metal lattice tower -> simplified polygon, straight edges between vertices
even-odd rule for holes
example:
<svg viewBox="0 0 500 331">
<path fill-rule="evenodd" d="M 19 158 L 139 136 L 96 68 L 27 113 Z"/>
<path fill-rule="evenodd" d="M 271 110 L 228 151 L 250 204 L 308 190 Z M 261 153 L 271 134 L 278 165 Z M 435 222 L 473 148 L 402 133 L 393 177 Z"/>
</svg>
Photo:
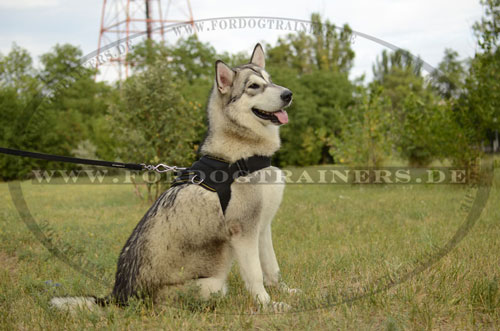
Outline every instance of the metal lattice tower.
<svg viewBox="0 0 500 331">
<path fill-rule="evenodd" d="M 165 31 L 164 26 L 169 23 L 190 22 L 193 26 L 193 18 L 191 6 L 189 0 L 180 1 L 167 0 L 169 1 L 155 0 L 104 0 L 102 8 L 100 28 L 96 61 L 96 68 L 105 70 L 102 75 L 107 77 L 110 69 L 115 72 L 109 73 L 121 80 L 128 77 L 130 65 L 126 60 L 129 49 L 130 37 L 134 35 L 144 33 L 147 38 L 164 41 L 165 39 Z M 119 40 L 124 40 L 115 51 L 106 51 L 101 48 Z"/>
</svg>

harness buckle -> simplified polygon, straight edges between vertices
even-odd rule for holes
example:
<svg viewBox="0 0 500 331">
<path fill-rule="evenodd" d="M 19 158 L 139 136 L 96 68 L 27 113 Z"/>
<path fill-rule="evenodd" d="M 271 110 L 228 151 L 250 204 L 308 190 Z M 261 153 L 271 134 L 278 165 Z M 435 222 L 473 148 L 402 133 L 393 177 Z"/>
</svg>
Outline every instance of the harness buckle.
<svg viewBox="0 0 500 331">
<path fill-rule="evenodd" d="M 241 159 L 236 162 L 236 166 L 237 166 L 239 173 L 240 171 L 241 176 L 246 176 L 250 174 L 250 172 L 246 163 L 245 159 Z"/>
</svg>

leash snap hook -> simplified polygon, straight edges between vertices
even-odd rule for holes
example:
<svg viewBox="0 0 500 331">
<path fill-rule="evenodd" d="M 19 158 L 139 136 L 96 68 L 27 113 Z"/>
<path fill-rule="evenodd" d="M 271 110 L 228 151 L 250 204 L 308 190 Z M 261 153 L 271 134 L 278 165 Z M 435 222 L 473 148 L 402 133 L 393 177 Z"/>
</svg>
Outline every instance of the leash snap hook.
<svg viewBox="0 0 500 331">
<path fill-rule="evenodd" d="M 161 163 L 157 165 L 151 165 L 141 164 L 144 168 L 145 170 L 158 172 L 159 173 L 163 173 L 171 171 L 177 172 L 176 171 L 187 169 L 175 166 L 171 166 Z"/>
</svg>

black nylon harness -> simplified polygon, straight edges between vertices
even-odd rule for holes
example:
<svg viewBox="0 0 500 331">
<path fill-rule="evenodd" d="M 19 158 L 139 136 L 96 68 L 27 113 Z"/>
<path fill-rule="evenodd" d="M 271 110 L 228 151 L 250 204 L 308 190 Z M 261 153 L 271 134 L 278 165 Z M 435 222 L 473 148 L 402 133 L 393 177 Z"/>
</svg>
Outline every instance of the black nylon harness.
<svg viewBox="0 0 500 331">
<path fill-rule="evenodd" d="M 231 185 L 236 178 L 248 175 L 254 172 L 271 166 L 271 158 L 264 156 L 254 156 L 244 159 L 239 160 L 234 163 L 230 163 L 222 159 L 211 156 L 204 155 L 189 168 L 178 172 L 180 174 L 172 181 L 172 187 L 185 184 L 196 184 L 210 191 L 217 193 L 224 214 L 231 197 Z"/>
</svg>

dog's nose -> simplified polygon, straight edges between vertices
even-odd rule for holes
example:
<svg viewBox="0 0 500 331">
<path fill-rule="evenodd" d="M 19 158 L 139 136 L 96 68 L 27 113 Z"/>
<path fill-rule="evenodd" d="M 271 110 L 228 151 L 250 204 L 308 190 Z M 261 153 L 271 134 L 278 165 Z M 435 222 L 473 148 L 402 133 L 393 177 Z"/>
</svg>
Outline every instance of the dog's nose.
<svg viewBox="0 0 500 331">
<path fill-rule="evenodd" d="M 282 100 L 286 102 L 290 102 L 292 98 L 293 93 L 289 90 L 288 89 L 283 92 L 282 93 L 280 96 Z"/>
</svg>

